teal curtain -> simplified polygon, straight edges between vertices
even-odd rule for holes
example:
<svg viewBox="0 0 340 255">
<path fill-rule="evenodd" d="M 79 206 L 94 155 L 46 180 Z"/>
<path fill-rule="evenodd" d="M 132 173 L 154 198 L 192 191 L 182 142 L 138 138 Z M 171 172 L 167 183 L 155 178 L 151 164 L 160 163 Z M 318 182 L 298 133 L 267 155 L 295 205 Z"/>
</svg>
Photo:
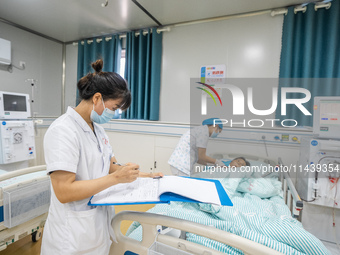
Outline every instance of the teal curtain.
<svg viewBox="0 0 340 255">
<path fill-rule="evenodd" d="M 305 116 L 295 105 L 287 105 L 287 116 L 281 116 L 281 88 L 286 87 L 298 87 L 308 89 L 311 93 L 311 100 L 304 105 L 309 112 L 313 114 L 313 98 L 316 96 L 340 96 L 340 87 L 339 80 L 333 78 L 340 78 L 340 0 L 332 0 L 330 9 L 321 8 L 316 11 L 314 9 L 314 4 L 308 4 L 306 13 L 300 12 L 294 15 L 294 7 L 288 8 L 288 14 L 284 17 L 280 66 L 278 103 L 278 107 L 276 113 L 276 118 L 281 120 L 286 119 L 293 119 L 297 120 L 299 126 L 312 126 L 313 120 L 312 116 Z M 302 98 L 305 96 L 300 93 L 289 93 L 286 98 Z"/>
<path fill-rule="evenodd" d="M 132 102 L 130 108 L 122 114 L 122 118 L 132 119 L 153 120 L 159 120 L 159 103 L 161 74 L 162 50 L 162 33 L 157 33 L 157 29 L 149 29 L 148 34 L 144 35 L 142 29 L 139 36 L 135 36 L 135 32 L 131 32 L 127 33 L 126 42 L 126 57 L 125 76 L 130 88 L 132 96 Z"/>
<path fill-rule="evenodd" d="M 78 41 L 78 57 L 77 80 L 78 80 L 90 72 L 94 71 L 90 64 L 98 59 L 103 59 L 104 64 L 103 67 L 103 71 L 115 72 L 119 73 L 120 69 L 121 49 L 121 40 L 119 39 L 119 35 L 112 35 L 112 39 L 106 40 L 108 36 L 102 37 L 100 42 L 95 41 L 100 38 L 93 38 L 93 43 L 88 43 L 88 40 L 83 40 L 83 45 L 81 40 Z M 78 105 L 80 101 L 77 89 L 77 96 L 76 105 Z"/>
</svg>

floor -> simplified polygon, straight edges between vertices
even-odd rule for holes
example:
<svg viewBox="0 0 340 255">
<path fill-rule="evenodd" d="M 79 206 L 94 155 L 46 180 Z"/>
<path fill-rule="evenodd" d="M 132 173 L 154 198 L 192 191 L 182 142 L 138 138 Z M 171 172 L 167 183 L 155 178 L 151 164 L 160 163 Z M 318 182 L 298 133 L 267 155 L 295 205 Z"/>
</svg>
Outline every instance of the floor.
<svg viewBox="0 0 340 255">
<path fill-rule="evenodd" d="M 33 243 L 31 237 L 31 235 L 28 236 L 8 246 L 6 250 L 2 251 L 0 251 L 0 255 L 40 255 L 41 239 L 37 242 Z M 118 213 L 123 210 L 140 211 L 144 212 L 153 207 L 155 206 L 153 205 L 145 204 L 147 205 L 139 205 L 119 206 L 115 206 L 115 210 L 117 214 Z M 132 222 L 130 221 L 123 221 L 121 225 L 121 230 L 124 235 Z"/>
</svg>

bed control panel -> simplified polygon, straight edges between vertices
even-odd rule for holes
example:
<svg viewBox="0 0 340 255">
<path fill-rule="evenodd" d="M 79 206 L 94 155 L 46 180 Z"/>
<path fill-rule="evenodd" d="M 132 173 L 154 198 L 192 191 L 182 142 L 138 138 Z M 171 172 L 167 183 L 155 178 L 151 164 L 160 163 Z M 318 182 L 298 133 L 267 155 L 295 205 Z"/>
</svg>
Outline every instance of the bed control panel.
<svg viewBox="0 0 340 255">
<path fill-rule="evenodd" d="M 29 120 L 12 120 L 0 121 L 0 164 L 6 164 L 13 163 L 21 161 L 29 160 L 35 158 L 35 145 L 34 128 L 33 121 Z"/>
<path fill-rule="evenodd" d="M 303 136 L 310 136 L 306 134 L 296 133 L 279 133 L 273 132 L 267 131 L 269 132 L 263 131 L 264 132 L 258 131 L 245 132 L 231 131 L 230 133 L 228 129 L 228 133 L 226 132 L 225 132 L 227 137 L 225 138 L 229 138 L 231 137 L 235 139 L 239 138 L 244 140 L 248 140 L 250 142 L 267 142 L 279 144 L 299 145 L 301 140 Z M 221 137 L 225 134 L 223 133 L 222 133 Z"/>
</svg>

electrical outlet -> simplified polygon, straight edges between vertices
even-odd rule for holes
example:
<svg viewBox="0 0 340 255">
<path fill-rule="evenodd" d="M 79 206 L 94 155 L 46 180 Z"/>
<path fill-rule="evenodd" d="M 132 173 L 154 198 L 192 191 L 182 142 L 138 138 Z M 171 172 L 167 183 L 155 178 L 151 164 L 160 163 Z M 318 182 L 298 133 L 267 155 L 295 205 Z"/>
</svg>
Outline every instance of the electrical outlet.
<svg viewBox="0 0 340 255">
<path fill-rule="evenodd" d="M 26 64 L 24 61 L 20 61 L 19 64 L 22 68 L 23 67 L 27 65 Z"/>
</svg>

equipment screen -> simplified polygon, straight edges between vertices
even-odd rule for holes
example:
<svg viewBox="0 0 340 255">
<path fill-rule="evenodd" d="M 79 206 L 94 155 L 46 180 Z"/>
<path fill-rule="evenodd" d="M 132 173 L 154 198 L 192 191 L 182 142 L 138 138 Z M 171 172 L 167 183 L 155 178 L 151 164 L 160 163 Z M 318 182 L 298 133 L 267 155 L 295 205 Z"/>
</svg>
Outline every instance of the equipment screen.
<svg viewBox="0 0 340 255">
<path fill-rule="evenodd" d="M 320 125 L 340 125 L 340 101 L 320 101 Z"/>
<path fill-rule="evenodd" d="M 27 110 L 27 106 L 26 97 L 24 96 L 15 95 L 7 94 L 3 94 L 4 107 L 4 111 L 15 111 L 26 112 Z"/>
</svg>

